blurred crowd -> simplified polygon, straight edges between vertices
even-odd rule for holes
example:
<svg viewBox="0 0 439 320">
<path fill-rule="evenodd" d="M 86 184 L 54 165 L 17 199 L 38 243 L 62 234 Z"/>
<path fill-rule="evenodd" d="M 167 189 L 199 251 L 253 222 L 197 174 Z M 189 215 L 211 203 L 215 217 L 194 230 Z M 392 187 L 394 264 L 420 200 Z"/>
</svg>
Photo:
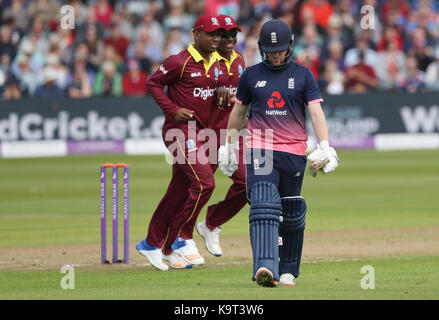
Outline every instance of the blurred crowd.
<svg viewBox="0 0 439 320">
<path fill-rule="evenodd" d="M 323 93 L 334 94 L 379 91 L 425 92 L 439 90 L 439 0 L 249 0 L 243 1 L 227 0 L 0 0 L 0 92 L 2 99 L 19 99 L 25 97 L 58 97 L 85 98 L 93 96 L 143 96 L 147 94 L 146 80 L 167 57 L 184 49 L 192 40 L 191 28 L 200 14 L 218 15 L 226 14 L 235 18 L 243 31 L 238 34 L 237 50 L 243 54 L 248 67 L 261 61 L 257 43 L 261 24 L 272 18 L 279 18 L 291 25 L 295 36 L 294 53 L 296 61 L 310 68 Z M 74 21 L 65 20 L 68 12 L 74 12 Z M 74 11 L 60 10 L 69 4 Z M 73 29 L 63 26 L 62 21 L 67 22 Z"/>
</svg>

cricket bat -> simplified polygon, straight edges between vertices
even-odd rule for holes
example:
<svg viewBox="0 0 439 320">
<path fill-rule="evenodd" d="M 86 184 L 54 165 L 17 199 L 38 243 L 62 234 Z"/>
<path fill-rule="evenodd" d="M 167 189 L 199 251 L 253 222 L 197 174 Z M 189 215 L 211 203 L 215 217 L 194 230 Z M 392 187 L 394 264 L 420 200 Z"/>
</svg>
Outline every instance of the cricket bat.
<svg viewBox="0 0 439 320">
<path fill-rule="evenodd" d="M 321 170 L 329 161 L 328 157 L 327 159 L 321 160 L 317 160 L 313 162 L 309 169 L 309 173 L 310 173 L 312 177 L 316 177 L 319 170 Z"/>
</svg>

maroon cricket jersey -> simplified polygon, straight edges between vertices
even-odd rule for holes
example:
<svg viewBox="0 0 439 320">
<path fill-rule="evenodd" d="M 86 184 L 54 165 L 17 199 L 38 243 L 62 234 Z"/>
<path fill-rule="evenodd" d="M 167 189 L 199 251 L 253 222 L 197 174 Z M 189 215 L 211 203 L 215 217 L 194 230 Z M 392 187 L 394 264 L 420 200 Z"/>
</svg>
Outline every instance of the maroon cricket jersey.
<svg viewBox="0 0 439 320">
<path fill-rule="evenodd" d="M 215 101 L 215 91 L 217 87 L 223 85 L 224 81 L 223 75 L 220 74 L 220 66 L 215 54 L 212 54 L 209 61 L 206 61 L 191 43 L 188 48 L 178 53 L 180 54 L 169 56 L 150 78 L 147 82 L 148 90 L 159 106 L 163 109 L 165 116 L 165 122 L 163 128 L 163 133 L 172 128 L 181 128 L 187 126 L 187 123 L 179 123 L 174 117 L 179 108 L 183 107 L 194 111 L 194 119 L 197 123 L 197 128 L 207 128 L 212 111 L 212 106 Z M 167 93 L 163 90 L 166 85 L 168 88 Z"/>
<path fill-rule="evenodd" d="M 229 90 L 231 94 L 236 95 L 239 79 L 245 68 L 245 61 L 241 53 L 234 50 L 231 57 L 230 61 L 217 53 L 216 52 L 217 58 L 220 62 L 221 73 L 227 75 L 225 82 L 225 87 Z M 227 106 L 222 110 L 216 107 L 214 107 L 209 127 L 216 130 L 222 129 L 226 129 L 228 124 L 229 117 L 233 108 L 233 104 L 229 105 L 231 106 Z"/>
</svg>

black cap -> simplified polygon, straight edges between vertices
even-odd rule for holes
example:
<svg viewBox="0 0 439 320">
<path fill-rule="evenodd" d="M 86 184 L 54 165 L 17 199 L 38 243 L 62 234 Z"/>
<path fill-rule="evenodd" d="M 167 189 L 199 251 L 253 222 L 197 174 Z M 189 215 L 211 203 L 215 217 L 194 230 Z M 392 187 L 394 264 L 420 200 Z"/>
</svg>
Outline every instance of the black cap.
<svg viewBox="0 0 439 320">
<path fill-rule="evenodd" d="M 284 21 L 280 20 L 269 20 L 263 24 L 260 33 L 259 43 L 260 47 L 263 52 L 278 52 L 288 50 L 289 46 L 292 41 L 292 33 L 291 29 Z"/>
</svg>

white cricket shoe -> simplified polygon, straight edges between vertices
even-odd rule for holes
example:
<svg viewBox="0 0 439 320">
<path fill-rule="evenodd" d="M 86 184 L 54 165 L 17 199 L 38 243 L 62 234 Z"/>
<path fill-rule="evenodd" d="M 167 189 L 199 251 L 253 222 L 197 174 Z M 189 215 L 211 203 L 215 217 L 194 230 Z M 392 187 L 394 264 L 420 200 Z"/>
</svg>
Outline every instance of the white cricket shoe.
<svg viewBox="0 0 439 320">
<path fill-rule="evenodd" d="M 205 241 L 205 245 L 208 252 L 217 257 L 218 257 L 222 256 L 223 252 L 219 244 L 219 233 L 221 232 L 221 228 L 218 227 L 213 230 L 210 230 L 207 225 L 205 221 L 196 224 L 196 229 L 199 234 L 203 237 Z"/>
<path fill-rule="evenodd" d="M 188 263 L 194 265 L 200 265 L 205 263 L 204 259 L 200 254 L 193 239 L 190 239 L 186 240 L 179 237 L 177 237 L 177 238 L 171 247 L 174 253 L 175 252 L 176 253 Z"/>
<path fill-rule="evenodd" d="M 279 281 L 279 285 L 286 286 L 296 286 L 296 284 L 295 277 L 290 273 L 285 273 L 281 275 Z"/>
<path fill-rule="evenodd" d="M 139 253 L 147 258 L 147 259 L 152 266 L 158 269 L 164 271 L 166 271 L 170 268 L 163 261 L 163 254 L 161 249 L 151 245 L 146 242 L 146 240 L 142 240 L 142 241 L 137 244 L 136 243 L 136 248 Z"/>
<path fill-rule="evenodd" d="M 163 258 L 169 264 L 171 268 L 178 269 L 187 269 L 192 268 L 192 265 L 188 263 L 177 254 L 178 253 L 173 252 L 169 255 L 164 255 Z"/>
</svg>

